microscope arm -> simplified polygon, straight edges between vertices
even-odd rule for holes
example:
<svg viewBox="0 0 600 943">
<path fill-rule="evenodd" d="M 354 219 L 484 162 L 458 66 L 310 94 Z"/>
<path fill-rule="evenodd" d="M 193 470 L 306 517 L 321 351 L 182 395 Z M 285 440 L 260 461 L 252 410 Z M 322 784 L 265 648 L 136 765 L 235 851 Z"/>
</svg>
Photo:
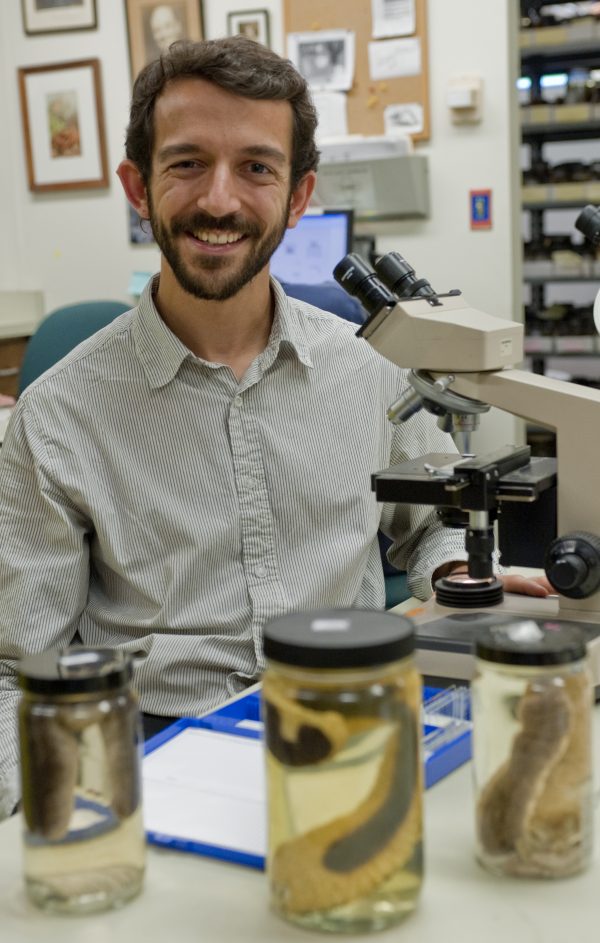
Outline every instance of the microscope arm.
<svg viewBox="0 0 600 943">
<path fill-rule="evenodd" d="M 528 420 L 554 429 L 556 433 L 558 467 L 557 508 L 559 534 L 580 530 L 600 535 L 600 501 L 595 499 L 600 468 L 600 391 L 515 369 L 507 369 L 488 373 L 458 374 L 451 386 L 452 391 L 474 399 L 480 400 Z M 589 604 L 589 600 L 570 601 L 579 605 Z"/>
</svg>

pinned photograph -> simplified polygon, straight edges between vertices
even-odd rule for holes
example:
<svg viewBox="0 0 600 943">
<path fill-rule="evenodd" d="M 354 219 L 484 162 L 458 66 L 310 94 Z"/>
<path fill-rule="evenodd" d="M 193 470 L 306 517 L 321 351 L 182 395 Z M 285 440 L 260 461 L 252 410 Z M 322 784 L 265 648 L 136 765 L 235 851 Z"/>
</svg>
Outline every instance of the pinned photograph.
<svg viewBox="0 0 600 943">
<path fill-rule="evenodd" d="M 259 10 L 248 10 L 241 12 L 231 12 L 227 14 L 227 34 L 231 36 L 240 34 L 266 46 L 270 46 L 269 12 L 263 8 Z"/>
<path fill-rule="evenodd" d="M 355 63 L 355 33 L 347 30 L 331 30 L 302 33 L 292 33 L 288 35 L 288 56 L 313 89 L 337 91 L 348 91 L 351 87 L 354 79 Z"/>
<path fill-rule="evenodd" d="M 86 60 L 23 68 L 18 70 L 19 86 L 29 187 L 36 192 L 103 187 L 108 186 L 108 176 L 99 59 Z"/>
</svg>

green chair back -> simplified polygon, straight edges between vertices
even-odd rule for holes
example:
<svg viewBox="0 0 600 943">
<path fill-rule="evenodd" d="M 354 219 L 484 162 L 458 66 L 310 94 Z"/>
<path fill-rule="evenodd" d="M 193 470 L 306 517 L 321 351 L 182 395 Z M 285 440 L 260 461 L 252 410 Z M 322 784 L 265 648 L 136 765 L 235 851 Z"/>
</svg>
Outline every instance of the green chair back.
<svg viewBox="0 0 600 943">
<path fill-rule="evenodd" d="M 111 322 L 119 315 L 129 309 L 131 305 L 124 302 L 107 300 L 98 300 L 78 303 L 58 308 L 47 316 L 40 324 L 28 342 L 20 371 L 18 395 L 39 376 L 61 359 L 81 342 Z"/>
</svg>

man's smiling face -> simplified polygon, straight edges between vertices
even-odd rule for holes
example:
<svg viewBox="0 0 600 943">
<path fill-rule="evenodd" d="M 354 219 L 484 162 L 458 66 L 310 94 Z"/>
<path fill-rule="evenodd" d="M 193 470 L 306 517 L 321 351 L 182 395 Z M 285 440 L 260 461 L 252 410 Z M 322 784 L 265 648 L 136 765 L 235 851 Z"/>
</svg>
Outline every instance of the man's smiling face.
<svg viewBox="0 0 600 943">
<path fill-rule="evenodd" d="M 186 292 L 205 300 L 224 300 L 231 297 L 265 268 L 289 225 L 297 221 L 291 208 L 295 198 L 291 186 L 292 114 L 289 102 L 241 98 L 203 79 L 185 78 L 169 83 L 157 101 L 154 116 L 154 143 L 152 173 L 147 188 L 148 210 L 155 238 L 176 280 Z"/>
</svg>

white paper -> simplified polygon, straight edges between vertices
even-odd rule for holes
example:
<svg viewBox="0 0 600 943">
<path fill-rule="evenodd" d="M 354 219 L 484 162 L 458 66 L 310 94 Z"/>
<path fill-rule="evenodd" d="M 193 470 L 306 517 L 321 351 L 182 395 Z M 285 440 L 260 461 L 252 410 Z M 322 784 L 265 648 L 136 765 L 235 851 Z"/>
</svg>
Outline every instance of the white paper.
<svg viewBox="0 0 600 943">
<path fill-rule="evenodd" d="M 407 39 L 385 40 L 368 43 L 370 77 L 372 81 L 383 80 L 396 77 L 420 74 L 422 70 L 421 61 L 421 46 L 419 38 L 411 38 Z"/>
<path fill-rule="evenodd" d="M 348 91 L 351 87 L 354 79 L 355 63 L 355 35 L 352 31 L 340 29 L 315 31 L 288 34 L 288 56 L 313 89 L 336 91 Z"/>
<path fill-rule="evenodd" d="M 418 133 L 423 130 L 423 106 L 419 103 L 414 102 L 412 103 L 401 103 L 388 105 L 384 110 L 384 129 L 386 134 L 391 135 L 401 135 Z"/>
<path fill-rule="evenodd" d="M 200 728 L 188 727 L 143 759 L 143 800 L 145 829 L 186 841 L 192 841 L 264 856 L 266 851 L 265 771 L 262 740 L 223 734 Z"/>
<path fill-rule="evenodd" d="M 347 100 L 345 92 L 322 92 L 316 91 L 311 95 L 318 115 L 317 139 L 344 136 L 348 134 L 347 113 Z"/>
<path fill-rule="evenodd" d="M 372 10 L 372 32 L 373 38 L 410 35 L 415 32 L 416 19 L 415 14 L 415 0 L 371 0 Z"/>
</svg>

